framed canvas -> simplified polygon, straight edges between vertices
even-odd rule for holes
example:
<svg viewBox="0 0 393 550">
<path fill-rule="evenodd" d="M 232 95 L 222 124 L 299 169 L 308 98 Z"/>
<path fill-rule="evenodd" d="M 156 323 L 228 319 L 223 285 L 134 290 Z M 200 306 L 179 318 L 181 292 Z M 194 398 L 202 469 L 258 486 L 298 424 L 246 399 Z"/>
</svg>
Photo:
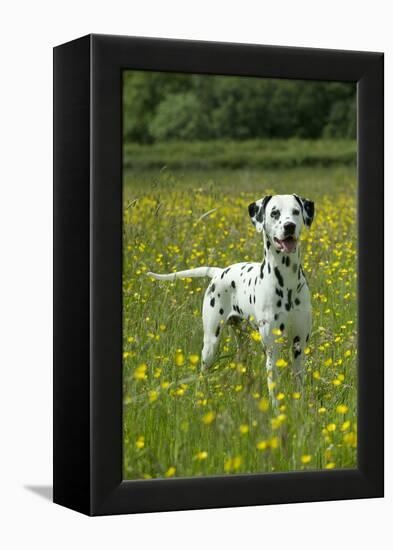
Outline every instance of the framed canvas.
<svg viewBox="0 0 393 550">
<path fill-rule="evenodd" d="M 54 502 L 89 515 L 97 515 L 379 497 L 383 494 L 383 54 L 377 53 L 96 35 L 90 35 L 54 48 Z"/>
</svg>

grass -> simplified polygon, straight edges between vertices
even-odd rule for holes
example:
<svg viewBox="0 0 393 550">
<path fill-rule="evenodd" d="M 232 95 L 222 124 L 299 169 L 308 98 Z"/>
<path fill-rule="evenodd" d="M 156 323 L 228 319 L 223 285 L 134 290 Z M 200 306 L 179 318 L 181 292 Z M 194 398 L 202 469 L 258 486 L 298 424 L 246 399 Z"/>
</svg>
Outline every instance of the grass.
<svg viewBox="0 0 393 550">
<path fill-rule="evenodd" d="M 244 169 L 125 171 L 124 183 L 123 341 L 124 449 L 124 479 L 137 479 L 330 468 L 347 468 L 356 466 L 357 331 L 356 280 L 356 188 L 354 167 L 337 165 L 329 168 Z M 224 331 L 219 356 L 214 366 L 207 374 L 201 375 L 199 366 L 202 338 L 201 309 L 203 293 L 208 284 L 206 279 L 180 280 L 170 284 L 154 281 L 145 275 L 145 271 L 165 272 L 203 265 L 225 266 L 243 260 L 262 261 L 262 245 L 248 218 L 247 205 L 265 193 L 295 192 L 316 201 L 316 218 L 310 232 L 304 232 L 302 245 L 303 265 L 312 292 L 313 328 L 306 357 L 305 386 L 296 394 L 291 373 L 291 364 L 284 343 L 282 357 L 290 364 L 280 369 L 280 378 L 276 390 L 281 410 L 273 411 L 268 402 L 263 350 L 256 334 L 246 327 L 246 342 L 238 348 L 238 334 L 228 326 Z M 214 209 L 211 214 L 202 218 L 203 214 Z"/>
<path fill-rule="evenodd" d="M 303 167 L 311 166 L 354 165 L 356 161 L 356 142 L 352 140 L 334 140 L 330 139 L 310 140 L 294 139 L 285 140 L 264 140 L 258 139 L 232 142 L 234 141 L 173 142 L 157 143 L 153 145 L 142 145 L 133 143 L 125 144 L 124 149 L 123 162 L 125 168 L 134 170 L 159 169 L 164 166 L 170 169 L 201 169 L 210 170 L 223 168 L 230 169 L 246 168 L 269 169 Z"/>
</svg>

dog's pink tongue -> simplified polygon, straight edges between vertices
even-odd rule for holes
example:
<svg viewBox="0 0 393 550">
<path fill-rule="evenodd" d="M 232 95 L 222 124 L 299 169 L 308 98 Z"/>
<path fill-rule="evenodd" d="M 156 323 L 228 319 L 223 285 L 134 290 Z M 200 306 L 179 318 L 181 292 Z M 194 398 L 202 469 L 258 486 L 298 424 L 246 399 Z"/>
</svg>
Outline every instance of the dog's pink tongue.
<svg viewBox="0 0 393 550">
<path fill-rule="evenodd" d="M 296 246 L 296 241 L 293 239 L 287 239 L 289 240 L 285 240 L 281 241 L 281 244 L 285 252 L 292 253 Z"/>
</svg>

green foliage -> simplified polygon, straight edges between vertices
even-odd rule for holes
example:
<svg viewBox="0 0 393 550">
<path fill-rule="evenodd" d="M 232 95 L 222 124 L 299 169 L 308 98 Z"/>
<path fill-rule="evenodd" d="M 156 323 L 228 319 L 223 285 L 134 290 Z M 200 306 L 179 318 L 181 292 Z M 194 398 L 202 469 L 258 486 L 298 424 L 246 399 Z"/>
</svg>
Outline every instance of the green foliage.
<svg viewBox="0 0 393 550">
<path fill-rule="evenodd" d="M 203 75 L 195 75 L 134 71 L 124 71 L 124 138 L 126 142 L 148 143 L 172 140 L 209 140 L 213 139 L 244 140 L 256 138 L 286 138 L 295 137 L 313 139 L 321 137 L 354 138 L 356 131 L 356 89 L 354 83 L 325 82 Z"/>
</svg>

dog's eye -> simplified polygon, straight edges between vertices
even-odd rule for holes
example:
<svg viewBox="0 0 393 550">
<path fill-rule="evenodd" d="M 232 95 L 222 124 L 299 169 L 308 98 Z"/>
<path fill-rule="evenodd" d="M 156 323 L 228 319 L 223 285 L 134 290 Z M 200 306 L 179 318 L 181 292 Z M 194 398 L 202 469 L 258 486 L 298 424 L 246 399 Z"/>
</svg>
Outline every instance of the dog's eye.
<svg viewBox="0 0 393 550">
<path fill-rule="evenodd" d="M 278 210 L 272 210 L 271 213 L 271 217 L 275 219 L 279 219 L 280 215 L 280 211 Z"/>
<path fill-rule="evenodd" d="M 300 213 L 301 212 L 297 209 L 294 209 L 293 211 L 293 215 L 299 215 Z"/>
</svg>

